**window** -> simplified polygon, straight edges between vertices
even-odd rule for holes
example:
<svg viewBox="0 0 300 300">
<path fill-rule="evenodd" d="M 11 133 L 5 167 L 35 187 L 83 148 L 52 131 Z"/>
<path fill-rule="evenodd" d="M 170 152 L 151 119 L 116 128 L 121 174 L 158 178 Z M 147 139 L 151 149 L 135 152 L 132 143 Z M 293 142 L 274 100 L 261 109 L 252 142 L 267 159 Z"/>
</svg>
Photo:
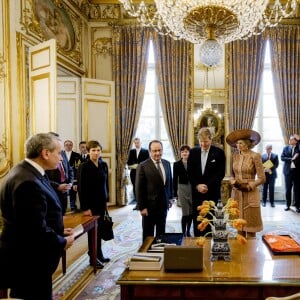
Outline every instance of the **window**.
<svg viewBox="0 0 300 300">
<path fill-rule="evenodd" d="M 163 157 L 171 162 L 174 162 L 174 156 L 170 142 L 168 136 L 165 125 L 161 108 L 159 96 L 156 83 L 155 64 L 153 45 L 151 41 L 150 43 L 147 74 L 145 92 L 140 118 L 137 129 L 136 136 L 140 138 L 144 148 L 148 148 L 148 145 L 151 140 L 156 139 L 162 141 L 163 145 Z"/>
<path fill-rule="evenodd" d="M 281 200 L 285 199 L 285 195 L 281 194 L 284 188 L 284 182 L 282 172 L 282 163 L 280 158 L 282 150 L 284 146 L 284 141 L 281 128 L 279 122 L 279 118 L 276 104 L 275 99 L 272 75 L 271 66 L 269 43 L 267 43 L 264 67 L 263 77 L 260 97 L 257 110 L 256 115 L 255 121 L 253 129 L 261 133 L 262 140 L 255 150 L 260 153 L 265 153 L 265 146 L 268 144 L 272 144 L 272 152 L 278 154 L 279 162 L 279 166 L 277 169 L 277 173 L 278 175 L 275 184 L 275 200 Z"/>
</svg>

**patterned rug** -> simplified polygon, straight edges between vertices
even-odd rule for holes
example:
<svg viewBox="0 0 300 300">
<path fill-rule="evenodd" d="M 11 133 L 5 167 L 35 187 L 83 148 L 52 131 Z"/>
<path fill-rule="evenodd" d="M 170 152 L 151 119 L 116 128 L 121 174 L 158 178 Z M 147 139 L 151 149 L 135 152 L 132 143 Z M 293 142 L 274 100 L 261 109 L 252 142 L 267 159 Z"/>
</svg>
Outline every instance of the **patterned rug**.
<svg viewBox="0 0 300 300">
<path fill-rule="evenodd" d="M 128 218 L 114 228 L 114 234 L 115 238 L 111 241 L 103 242 L 102 248 L 104 255 L 110 257 L 111 261 L 105 265 L 105 267 L 95 275 L 95 277 L 92 276 L 92 281 L 84 288 L 80 294 L 74 297 L 69 290 L 75 282 L 82 281 L 84 277 L 91 273 L 91 269 L 89 265 L 89 259 L 87 255 L 84 255 L 70 267 L 68 267 L 68 271 L 66 275 L 60 279 L 56 280 L 53 287 L 55 300 L 120 300 L 120 291 L 119 286 L 116 285 L 116 282 L 126 267 L 126 263 L 129 257 L 139 249 L 142 244 L 142 237 L 141 218 L 138 211 L 132 211 L 128 216 Z M 181 232 L 181 226 L 178 221 L 167 221 L 166 232 Z"/>
<path fill-rule="evenodd" d="M 120 289 L 116 282 L 126 267 L 126 263 L 129 257 L 140 248 L 142 241 L 142 232 L 140 215 L 136 210 L 129 214 L 128 219 L 117 226 L 114 230 L 115 236 L 114 240 L 103 243 L 103 251 L 105 255 L 111 258 L 111 261 L 99 272 L 92 278 L 88 285 L 84 285 L 81 292 L 75 296 L 68 296 L 68 290 L 74 282 L 78 281 L 86 272 L 92 270 L 89 266 L 88 257 L 84 256 L 68 269 L 68 279 L 65 279 L 54 287 L 56 297 L 55 300 L 120 300 Z M 263 233 L 274 231 L 286 231 L 292 228 L 293 232 L 300 232 L 300 223 L 284 223 L 264 222 L 264 231 L 256 236 L 261 237 Z M 179 221 L 167 221 L 166 232 L 180 232 L 181 230 Z"/>
</svg>

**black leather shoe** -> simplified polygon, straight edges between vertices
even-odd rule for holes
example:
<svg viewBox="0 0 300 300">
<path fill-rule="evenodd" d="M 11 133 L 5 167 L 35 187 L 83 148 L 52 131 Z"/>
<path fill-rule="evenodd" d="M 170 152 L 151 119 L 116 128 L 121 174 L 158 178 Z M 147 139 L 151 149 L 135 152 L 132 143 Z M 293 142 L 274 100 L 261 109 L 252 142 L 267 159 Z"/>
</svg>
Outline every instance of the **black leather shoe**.
<svg viewBox="0 0 300 300">
<path fill-rule="evenodd" d="M 265 207 L 266 207 L 266 203 L 262 203 L 262 206 Z"/>
<path fill-rule="evenodd" d="M 96 258 L 102 263 L 106 263 L 110 261 L 110 258 L 107 258 L 103 256 L 101 257 Z"/>
<path fill-rule="evenodd" d="M 275 206 L 272 202 L 271 207 L 273 207 L 274 209 Z"/>
<path fill-rule="evenodd" d="M 104 266 L 102 262 L 98 259 L 97 259 L 96 263 L 96 267 L 97 269 L 101 269 L 105 267 Z M 94 267 L 93 266 L 93 264 L 91 260 L 90 261 L 90 266 Z"/>
<path fill-rule="evenodd" d="M 288 207 L 287 207 L 283 210 L 288 211 L 291 209 Z"/>
</svg>

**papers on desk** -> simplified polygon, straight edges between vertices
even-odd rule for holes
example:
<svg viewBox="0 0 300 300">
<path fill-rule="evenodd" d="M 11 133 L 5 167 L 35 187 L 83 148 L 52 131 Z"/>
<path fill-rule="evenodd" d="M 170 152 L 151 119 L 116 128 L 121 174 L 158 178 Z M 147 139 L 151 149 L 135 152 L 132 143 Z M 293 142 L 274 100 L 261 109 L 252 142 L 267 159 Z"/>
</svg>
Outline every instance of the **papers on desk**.
<svg viewBox="0 0 300 300">
<path fill-rule="evenodd" d="M 74 233 L 75 238 L 80 235 L 84 232 L 84 229 L 82 225 L 81 224 L 77 225 L 74 229 L 73 227 L 73 235 Z"/>
<path fill-rule="evenodd" d="M 160 253 L 152 253 L 143 252 L 139 253 L 136 253 L 132 255 L 129 259 L 128 264 L 129 270 L 160 270 L 162 266 L 163 262 L 164 255 Z"/>
<path fill-rule="evenodd" d="M 166 246 L 176 246 L 176 243 L 155 243 L 157 244 L 152 244 L 150 248 L 149 250 L 148 248 L 148 252 L 164 252 L 165 245 Z"/>
</svg>

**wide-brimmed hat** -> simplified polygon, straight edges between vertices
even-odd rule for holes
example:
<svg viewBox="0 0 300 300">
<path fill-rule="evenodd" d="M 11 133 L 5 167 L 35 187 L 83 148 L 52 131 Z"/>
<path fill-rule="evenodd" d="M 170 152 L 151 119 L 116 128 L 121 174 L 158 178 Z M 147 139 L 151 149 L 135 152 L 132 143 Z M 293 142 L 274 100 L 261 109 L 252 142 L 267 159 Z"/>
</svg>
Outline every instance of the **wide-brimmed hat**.
<svg viewBox="0 0 300 300">
<path fill-rule="evenodd" d="M 231 133 L 227 135 L 226 140 L 227 144 L 228 144 L 233 147 L 236 147 L 236 142 L 239 140 L 249 140 L 253 143 L 252 144 L 253 147 L 259 143 L 261 139 L 261 137 L 259 133 L 253 130 L 247 129 L 243 129 L 239 130 L 235 130 L 231 132 Z"/>
</svg>

